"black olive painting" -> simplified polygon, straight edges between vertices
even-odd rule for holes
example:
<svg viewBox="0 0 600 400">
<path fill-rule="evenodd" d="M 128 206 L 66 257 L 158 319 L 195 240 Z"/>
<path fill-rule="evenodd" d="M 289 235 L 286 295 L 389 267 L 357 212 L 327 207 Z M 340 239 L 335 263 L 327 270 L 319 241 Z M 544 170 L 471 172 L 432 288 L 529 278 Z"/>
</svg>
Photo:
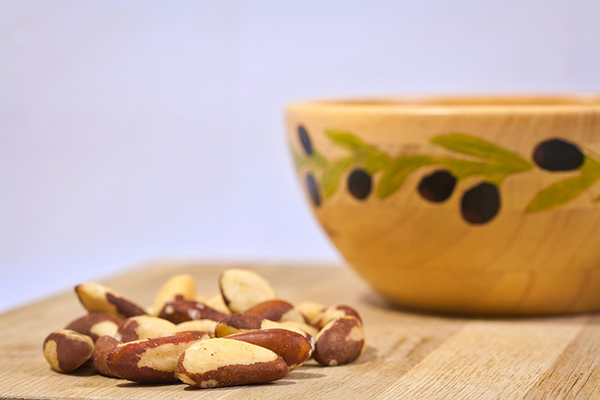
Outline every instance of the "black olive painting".
<svg viewBox="0 0 600 400">
<path fill-rule="evenodd" d="M 373 197 L 383 202 L 402 188 L 410 175 L 419 173 L 420 168 L 433 165 L 436 169 L 422 176 L 415 190 L 424 202 L 442 203 L 454 196 L 460 196 L 460 214 L 466 223 L 476 225 L 488 224 L 502 211 L 502 183 L 512 175 L 528 172 L 536 167 L 550 173 L 572 172 L 566 177 L 539 191 L 524 208 L 525 213 L 539 212 L 561 206 L 576 198 L 600 179 L 600 160 L 593 154 L 565 138 L 553 137 L 537 144 L 530 156 L 525 157 L 471 134 L 461 133 L 449 133 L 433 137 L 430 142 L 462 157 L 461 158 L 420 155 L 410 155 L 394 157 L 367 143 L 353 133 L 326 129 L 325 134 L 334 144 L 346 150 L 347 156 L 332 160 L 324 158 L 313 145 L 309 132 L 304 126 L 298 126 L 297 131 L 302 154 L 294 152 L 294 159 L 297 169 L 305 174 L 306 186 L 314 206 L 319 207 L 343 185 L 352 198 L 360 202 Z M 459 183 L 467 178 L 477 178 L 476 183 L 459 189 Z M 376 174 L 380 175 L 376 185 L 374 178 Z M 600 202 L 600 196 L 592 201 Z"/>
</svg>

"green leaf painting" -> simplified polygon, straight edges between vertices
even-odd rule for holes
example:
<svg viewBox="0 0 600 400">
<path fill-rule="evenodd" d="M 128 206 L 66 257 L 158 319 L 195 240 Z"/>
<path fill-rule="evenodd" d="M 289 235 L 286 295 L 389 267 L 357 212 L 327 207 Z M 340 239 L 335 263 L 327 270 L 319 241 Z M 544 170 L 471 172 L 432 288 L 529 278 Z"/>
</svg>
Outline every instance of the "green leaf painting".
<svg viewBox="0 0 600 400">
<path fill-rule="evenodd" d="M 390 196 L 400 188 L 408 176 L 414 171 L 420 167 L 430 165 L 435 162 L 432 158 L 424 156 L 414 156 L 412 157 L 405 157 L 399 158 L 391 162 L 384 170 L 376 194 L 379 199 L 384 199 Z"/>
<path fill-rule="evenodd" d="M 390 161 L 389 157 L 372 146 L 366 143 L 351 133 L 334 131 L 326 131 L 327 136 L 338 145 L 347 149 L 353 153 L 353 157 L 357 163 L 363 165 L 366 171 L 372 174 L 384 168 Z"/>
<path fill-rule="evenodd" d="M 331 197 L 337 188 L 340 178 L 343 173 L 353 162 L 353 158 L 344 158 L 332 162 L 327 165 L 323 171 L 322 180 L 322 184 L 325 198 Z"/>
<path fill-rule="evenodd" d="M 538 193 L 534 199 L 530 202 L 525 211 L 528 212 L 533 212 L 551 209 L 567 203 L 580 195 L 584 191 L 590 187 L 595 182 L 582 175 L 562 180 L 550 186 Z"/>
<path fill-rule="evenodd" d="M 586 155 L 583 165 L 580 170 L 580 175 L 559 181 L 544 189 L 536 195 L 534 199 L 530 202 L 525 211 L 529 213 L 551 209 L 563 205 L 576 198 L 600 179 L 600 162 Z"/>
<path fill-rule="evenodd" d="M 431 143 L 458 155 L 460 157 L 418 155 L 400 156 L 394 158 L 350 132 L 326 129 L 325 134 L 333 143 L 346 151 L 347 156 L 334 160 L 327 160 L 315 150 L 308 154 L 300 155 L 294 152 L 294 161 L 297 169 L 306 169 L 320 180 L 324 199 L 329 198 L 335 194 L 343 178 L 349 177 L 348 183 L 362 184 L 363 188 L 355 188 L 367 196 L 371 189 L 371 182 L 377 182 L 374 191 L 377 199 L 384 201 L 401 189 L 408 178 L 422 167 L 431 166 L 440 167 L 437 179 L 447 179 L 453 184 L 468 178 L 479 177 L 487 184 L 499 189 L 503 181 L 511 175 L 532 170 L 534 166 L 531 162 L 512 151 L 472 135 L 458 132 L 439 135 L 432 138 Z M 562 139 L 553 139 L 546 142 L 558 143 L 580 154 L 577 165 L 578 175 L 572 175 L 549 186 L 538 192 L 523 211 L 530 213 L 548 210 L 563 205 L 578 197 L 600 179 L 600 160 L 590 153 L 584 153 L 583 163 L 578 146 Z M 600 195 L 593 200 L 600 203 Z M 540 154 L 547 158 L 549 153 Z M 440 200 L 429 201 L 445 201 L 445 196 Z M 448 197 L 453 190 L 451 185 Z"/>
<path fill-rule="evenodd" d="M 369 145 L 351 133 L 335 131 L 328 130 L 326 133 L 329 138 L 334 142 L 340 146 L 345 148 L 351 151 L 356 154 L 379 154 L 383 158 L 387 158 L 387 156 L 376 149 L 373 146 Z"/>
<path fill-rule="evenodd" d="M 492 159 L 506 165 L 514 164 L 516 168 L 530 169 L 530 163 L 514 153 L 504 149 L 484 140 L 468 135 L 461 133 L 451 133 L 453 134 L 441 135 L 433 138 L 431 142 L 452 151 L 464 154 L 478 157 L 486 159 Z"/>
</svg>

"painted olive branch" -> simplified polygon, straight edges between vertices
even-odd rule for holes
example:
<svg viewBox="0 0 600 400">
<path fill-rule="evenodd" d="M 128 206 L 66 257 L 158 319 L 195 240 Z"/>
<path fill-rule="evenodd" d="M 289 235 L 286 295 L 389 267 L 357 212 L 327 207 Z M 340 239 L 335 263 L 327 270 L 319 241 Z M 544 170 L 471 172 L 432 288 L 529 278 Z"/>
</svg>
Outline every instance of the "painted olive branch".
<svg viewBox="0 0 600 400">
<path fill-rule="evenodd" d="M 317 152 L 313 150 L 311 155 L 304 156 L 294 153 L 297 168 L 307 167 L 315 172 L 322 171 L 321 183 L 324 197 L 327 198 L 334 194 L 339 184 L 339 180 L 346 169 L 354 165 L 363 169 L 370 175 L 383 171 L 376 195 L 380 199 L 385 199 L 401 188 L 405 180 L 417 169 L 426 166 L 438 165 L 448 170 L 459 180 L 474 176 L 481 176 L 488 181 L 499 185 L 508 175 L 532 169 L 532 164 L 517 155 L 483 140 L 472 137 L 468 135 L 456 133 L 438 136 L 432 139 L 432 143 L 456 152 L 484 159 L 484 161 L 475 161 L 445 157 L 419 156 L 403 156 L 392 158 L 354 135 L 346 132 L 326 131 L 327 136 L 338 145 L 350 151 L 351 156 L 331 161 L 328 161 Z"/>
<path fill-rule="evenodd" d="M 580 175 L 564 179 L 555 183 L 540 191 L 528 205 L 525 210 L 527 213 L 547 210 L 561 206 L 573 200 L 589 188 L 600 179 L 600 162 L 587 153 L 580 168 Z M 595 203 L 600 201 L 600 195 L 594 199 Z"/>
<path fill-rule="evenodd" d="M 351 167 L 368 183 L 358 198 L 362 200 L 369 196 L 371 189 L 371 175 L 382 172 L 376 191 L 377 198 L 386 199 L 400 189 L 408 177 L 418 169 L 427 166 L 438 166 L 444 170 L 436 172 L 455 183 L 470 177 L 482 177 L 485 185 L 492 187 L 496 190 L 508 176 L 533 169 L 533 164 L 515 153 L 479 138 L 462 133 L 452 133 L 437 136 L 431 139 L 431 143 L 470 158 L 435 157 L 424 155 L 401 156 L 396 158 L 391 157 L 351 133 L 331 130 L 326 130 L 326 135 L 337 145 L 349 151 L 349 156 L 330 161 L 313 149 L 306 129 L 299 127 L 300 137 L 306 155 L 293 154 L 297 169 L 305 167 L 314 174 L 321 173 L 321 186 L 324 198 L 328 198 L 334 194 L 345 171 Z M 554 183 L 537 193 L 526 207 L 525 212 L 529 213 L 552 209 L 572 201 L 600 180 L 600 161 L 599 157 L 566 140 L 554 138 L 540 143 L 536 146 L 532 160 L 543 170 L 552 172 L 579 171 L 579 175 L 569 177 Z M 320 199 L 315 178 L 312 174 L 310 178 L 314 197 Z M 592 201 L 600 202 L 600 194 Z M 447 197 L 443 198 L 430 201 L 444 201 Z"/>
</svg>

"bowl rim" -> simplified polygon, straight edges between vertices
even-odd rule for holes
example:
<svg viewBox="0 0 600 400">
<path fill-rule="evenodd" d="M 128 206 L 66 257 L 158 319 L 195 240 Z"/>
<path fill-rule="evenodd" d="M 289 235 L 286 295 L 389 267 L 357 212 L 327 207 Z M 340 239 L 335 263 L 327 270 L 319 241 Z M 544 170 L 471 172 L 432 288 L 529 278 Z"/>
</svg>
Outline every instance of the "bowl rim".
<svg viewBox="0 0 600 400">
<path fill-rule="evenodd" d="M 377 96 L 338 98 L 332 98 L 294 102 L 285 107 L 287 111 L 307 111 L 365 113 L 422 114 L 455 114 L 488 113 L 577 113 L 600 112 L 600 92 L 572 92 L 574 93 L 542 94 L 525 93 L 507 94 L 426 94 L 395 96 Z"/>
</svg>

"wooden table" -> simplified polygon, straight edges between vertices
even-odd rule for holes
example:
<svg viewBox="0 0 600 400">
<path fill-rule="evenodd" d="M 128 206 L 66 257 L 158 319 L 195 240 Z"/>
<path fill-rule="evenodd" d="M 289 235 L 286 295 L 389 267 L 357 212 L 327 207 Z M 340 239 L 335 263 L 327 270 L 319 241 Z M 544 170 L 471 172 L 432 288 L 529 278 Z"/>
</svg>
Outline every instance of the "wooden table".
<svg viewBox="0 0 600 400">
<path fill-rule="evenodd" d="M 358 362 L 346 366 L 320 367 L 312 361 L 279 381 L 264 385 L 204 390 L 191 388 L 182 384 L 162 385 L 143 385 L 96 375 L 91 368 L 79 370 L 73 376 L 53 372 L 44 360 L 41 349 L 43 340 L 50 331 L 60 328 L 83 312 L 74 294 L 68 293 L 0 315 L 0 398 L 39 398 L 164 399 L 172 398 L 217 399 L 321 399 L 456 398 L 460 399 L 495 398 L 600 398 L 600 315 L 583 315 L 548 318 L 478 319 L 418 314 L 391 308 L 347 268 L 327 266 L 283 266 L 254 264 L 241 266 L 255 270 L 270 280 L 280 296 L 294 302 L 312 300 L 327 304 L 345 303 L 354 306 L 363 316 L 369 346 Z M 197 280 L 199 294 L 211 295 L 217 292 L 217 277 L 221 271 L 234 265 L 202 265 L 187 263 L 160 263 L 129 273 L 105 282 L 112 288 L 143 304 L 150 304 L 157 290 L 170 275 L 184 272 L 192 274 Z"/>
</svg>

